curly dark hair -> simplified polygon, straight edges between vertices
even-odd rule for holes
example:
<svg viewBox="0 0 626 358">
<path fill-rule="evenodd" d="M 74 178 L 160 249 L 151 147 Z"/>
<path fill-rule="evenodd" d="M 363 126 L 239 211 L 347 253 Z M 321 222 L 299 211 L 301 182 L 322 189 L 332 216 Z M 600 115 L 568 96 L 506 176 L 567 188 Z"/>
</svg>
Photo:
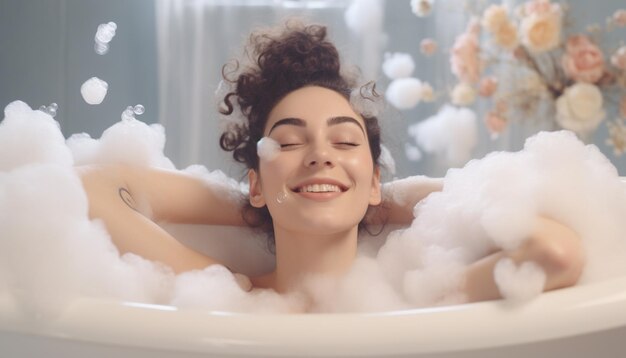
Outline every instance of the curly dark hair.
<svg viewBox="0 0 626 358">
<path fill-rule="evenodd" d="M 222 67 L 223 81 L 231 87 L 220 105 L 220 112 L 225 116 L 234 115 L 236 104 L 247 121 L 243 123 L 233 123 L 221 134 L 220 145 L 223 150 L 233 152 L 234 160 L 245 164 L 248 169 L 258 170 L 259 162 L 257 151 L 257 143 L 263 136 L 264 128 L 271 110 L 283 97 L 293 91 L 306 86 L 318 86 L 333 90 L 349 100 L 352 92 L 356 87 L 356 79 L 341 73 L 340 56 L 334 44 L 327 39 L 327 28 L 321 25 L 304 25 L 300 22 L 289 22 L 278 30 L 262 30 L 251 33 L 245 52 L 251 63 L 244 67 L 236 60 Z M 243 219 L 249 226 L 259 228 L 270 234 L 270 251 L 273 251 L 273 222 L 267 207 L 255 208 L 248 203 L 243 209 Z M 361 113 L 364 120 L 372 158 L 377 167 L 381 152 L 380 128 L 376 117 Z M 364 228 L 362 220 L 358 228 Z"/>
</svg>

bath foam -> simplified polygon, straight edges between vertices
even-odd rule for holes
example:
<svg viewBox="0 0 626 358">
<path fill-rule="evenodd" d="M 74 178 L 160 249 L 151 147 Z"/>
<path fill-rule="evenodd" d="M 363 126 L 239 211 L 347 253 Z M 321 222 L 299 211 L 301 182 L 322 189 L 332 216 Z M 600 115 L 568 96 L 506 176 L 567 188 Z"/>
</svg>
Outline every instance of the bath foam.
<svg viewBox="0 0 626 358">
<path fill-rule="evenodd" d="M 341 280 L 317 277 L 303 283 L 320 302 L 309 309 L 314 312 L 377 311 L 463 302 L 464 298 L 459 290 L 464 267 L 495 248 L 511 249 L 522 243 L 538 214 L 552 217 L 574 228 L 583 238 L 588 261 L 581 283 L 617 276 L 626 270 L 625 232 L 626 193 L 614 167 L 594 146 L 585 146 L 569 132 L 540 133 L 528 140 L 523 151 L 515 153 L 493 153 L 483 159 L 470 161 L 464 168 L 450 170 L 444 179 L 444 190 L 429 196 L 415 207 L 416 218 L 409 227 L 392 232 L 378 252 L 357 258 L 351 271 Z M 243 291 L 236 281 L 235 276 L 223 267 L 215 266 L 176 275 L 167 267 L 131 254 L 119 255 L 101 221 L 88 219 L 86 197 L 73 165 L 123 162 L 135 165 L 151 165 L 175 170 L 174 166 L 162 153 L 165 135 L 158 125 L 149 126 L 139 121 L 123 121 L 106 130 L 98 141 L 84 135 L 71 137 L 65 145 L 57 124 L 51 117 L 20 102 L 8 105 L 0 130 L 0 138 L 37 138 L 24 147 L 23 141 L 0 141 L 0 163 L 4 163 L 0 173 L 0 290 L 8 290 L 31 317 L 54 317 L 78 296 L 102 296 L 116 299 L 218 310 L 280 313 L 296 311 L 309 304 L 300 297 L 280 296 L 268 290 Z M 244 186 L 218 171 L 211 172 L 200 165 L 183 170 L 214 185 L 222 185 L 233 200 L 245 200 Z M 410 191 L 409 179 L 405 179 L 399 191 Z M 136 153 L 130 160 L 121 154 L 130 151 Z"/>
<path fill-rule="evenodd" d="M 459 269 L 484 256 L 494 249 L 512 250 L 519 246 L 531 233 L 538 215 L 546 216 L 573 228 L 581 237 L 587 258 L 587 263 L 579 284 L 615 277 L 626 272 L 626 204 L 626 190 L 615 168 L 594 145 L 584 145 L 570 132 L 541 132 L 528 139 L 523 150 L 515 153 L 503 152 L 492 153 L 480 160 L 472 160 L 463 168 L 449 170 L 444 180 L 444 190 L 432 194 L 415 207 L 415 219 L 409 228 L 392 233 L 377 255 L 381 265 L 398 287 L 412 287 L 411 279 L 418 279 L 414 286 L 425 286 L 422 276 L 408 273 L 416 269 L 426 272 L 430 269 L 440 273 L 442 260 L 449 263 L 448 279 L 452 281 L 450 286 L 441 285 L 441 297 L 458 297 L 453 282 L 461 282 L 463 270 Z M 417 305 L 423 304 L 421 295 L 409 294 Z M 534 275 L 536 282 L 542 281 L 541 275 Z M 443 256 L 438 259 L 427 251 Z M 513 292 L 510 287 L 503 288 L 506 292 Z M 404 282 L 398 278 L 405 274 Z"/>
</svg>

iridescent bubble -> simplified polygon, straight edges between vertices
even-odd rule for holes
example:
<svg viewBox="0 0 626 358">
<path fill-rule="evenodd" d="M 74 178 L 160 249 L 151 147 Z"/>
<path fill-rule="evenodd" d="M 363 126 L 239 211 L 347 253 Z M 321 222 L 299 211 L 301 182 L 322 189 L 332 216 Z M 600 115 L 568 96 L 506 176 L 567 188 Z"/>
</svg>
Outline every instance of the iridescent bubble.
<svg viewBox="0 0 626 358">
<path fill-rule="evenodd" d="M 108 44 L 100 43 L 102 42 L 96 42 L 94 46 L 94 49 L 97 54 L 102 55 L 106 54 L 108 52 L 109 48 Z"/>
<path fill-rule="evenodd" d="M 138 104 L 134 106 L 133 110 L 134 114 L 139 115 L 143 114 L 145 111 L 144 105 Z"/>
<path fill-rule="evenodd" d="M 277 203 L 281 204 L 285 202 L 287 199 L 287 194 L 284 190 L 278 194 L 276 199 Z"/>
<path fill-rule="evenodd" d="M 43 105 L 39 107 L 39 110 L 51 116 L 51 117 L 55 117 L 57 113 L 58 107 L 59 106 L 55 103 L 52 103 L 48 106 Z"/>
<path fill-rule="evenodd" d="M 128 121 L 133 120 L 135 119 L 134 114 L 133 108 L 132 106 L 128 106 L 122 113 L 121 117 L 123 121 Z"/>
</svg>

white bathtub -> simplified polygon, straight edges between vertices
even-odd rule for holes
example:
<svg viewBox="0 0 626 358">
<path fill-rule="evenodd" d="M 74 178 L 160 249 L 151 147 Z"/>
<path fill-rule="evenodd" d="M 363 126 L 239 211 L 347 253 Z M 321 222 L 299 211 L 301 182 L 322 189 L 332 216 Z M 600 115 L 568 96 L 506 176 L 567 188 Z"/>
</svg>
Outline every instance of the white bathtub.
<svg viewBox="0 0 626 358">
<path fill-rule="evenodd" d="M 131 357 L 136 358 L 229 356 L 254 357 L 279 356 L 291 357 L 306 356 L 378 356 L 489 357 L 623 357 L 626 346 L 626 277 L 550 292 L 521 307 L 508 307 L 500 301 L 377 314 L 256 315 L 180 310 L 173 307 L 91 299 L 82 299 L 74 302 L 59 320 L 43 326 L 26 325 L 14 305 L 7 297 L 0 298 L 0 357 Z"/>
<path fill-rule="evenodd" d="M 622 357 L 626 348 L 626 272 L 623 277 L 564 289 L 543 294 L 531 302 L 515 308 L 500 301 L 376 314 L 255 315 L 212 312 L 138 303 L 85 298 L 73 302 L 58 320 L 38 325 L 27 323 L 9 296 L 0 294 L 0 358 L 45 357 L 130 357 L 135 358 L 231 356 L 252 357 L 282 356 L 287 357 L 310 356 L 367 356 L 490 357 L 507 358 L 539 356 L 560 357 Z M 229 237 L 231 251 L 224 249 L 223 241 L 219 255 L 226 264 L 237 255 L 240 262 L 254 262 L 246 255 L 259 255 L 260 245 L 246 245 L 251 241 L 231 232 L 232 228 L 225 228 L 216 237 Z M 200 250 L 210 249 L 216 245 L 201 234 L 203 228 L 194 226 L 172 226 L 166 228 Z M 266 270 L 271 263 L 269 254 L 266 260 L 257 260 L 254 266 L 232 267 L 237 271 L 247 273 Z"/>
</svg>

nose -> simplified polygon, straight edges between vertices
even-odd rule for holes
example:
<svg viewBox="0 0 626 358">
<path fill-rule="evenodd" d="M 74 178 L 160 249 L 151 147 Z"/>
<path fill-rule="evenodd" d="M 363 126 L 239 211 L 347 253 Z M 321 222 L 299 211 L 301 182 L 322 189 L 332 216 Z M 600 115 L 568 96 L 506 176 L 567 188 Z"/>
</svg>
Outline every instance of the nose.
<svg viewBox="0 0 626 358">
<path fill-rule="evenodd" d="M 328 149 L 320 144 L 313 147 L 309 152 L 305 158 L 304 163 L 306 167 L 314 167 L 318 166 L 334 168 L 334 159 Z"/>
</svg>

